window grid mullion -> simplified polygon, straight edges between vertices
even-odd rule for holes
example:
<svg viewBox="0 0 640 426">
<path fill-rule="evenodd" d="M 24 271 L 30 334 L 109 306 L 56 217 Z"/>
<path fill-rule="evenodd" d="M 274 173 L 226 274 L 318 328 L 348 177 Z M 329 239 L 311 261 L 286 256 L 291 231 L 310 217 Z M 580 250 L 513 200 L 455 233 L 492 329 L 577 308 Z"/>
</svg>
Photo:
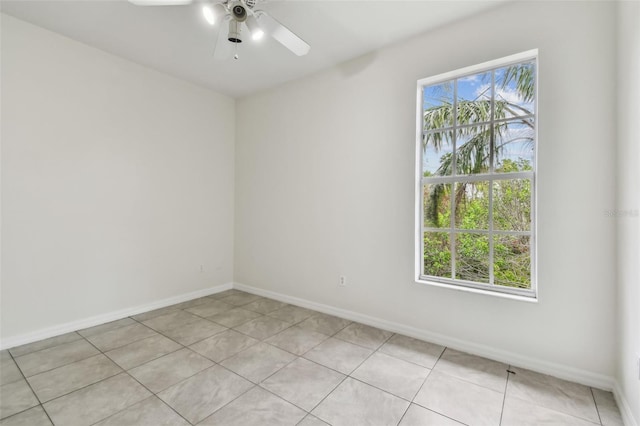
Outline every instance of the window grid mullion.
<svg viewBox="0 0 640 426">
<path fill-rule="evenodd" d="M 486 125 L 496 125 L 513 121 L 523 121 L 531 119 L 535 120 L 535 114 L 524 114 L 526 115 L 521 115 L 504 118 L 496 119 L 495 118 L 489 121 L 481 121 L 475 122 L 471 124 L 458 124 L 455 128 L 459 130 L 469 128 L 481 126 Z M 454 126 L 450 126 L 448 127 L 444 127 L 423 131 L 423 137 L 430 134 L 437 133 L 441 133 L 454 130 Z"/>
<path fill-rule="evenodd" d="M 495 284 L 494 275 L 494 249 L 493 226 L 493 179 L 489 179 L 488 209 L 489 247 L 489 284 L 493 285 Z M 491 122 L 489 147 L 490 151 L 489 156 L 490 161 L 489 168 L 491 176 L 495 173 L 494 165 L 495 133 L 495 126 L 493 123 L 495 120 L 495 68 L 491 73 L 491 91 L 490 114 Z"/>
<path fill-rule="evenodd" d="M 424 199 L 424 183 L 421 181 L 420 190 L 420 229 L 420 240 L 421 254 L 420 252 L 421 265 L 420 270 L 426 275 L 424 254 L 425 250 L 425 227 L 424 220 L 425 222 Z M 422 138 L 419 152 L 420 160 L 421 179 L 425 176 L 422 167 L 424 160 L 424 125 L 425 127 L 424 109 L 421 114 L 421 118 Z M 424 103 L 424 86 L 421 90 L 421 94 L 420 98 Z"/>
<path fill-rule="evenodd" d="M 452 182 L 450 189 L 450 228 L 449 232 L 450 244 L 451 266 L 451 278 L 455 280 L 456 274 L 456 236 L 453 231 L 455 228 L 455 218 L 456 214 L 455 205 L 455 182 Z M 454 80 L 453 101 L 453 128 L 452 143 L 453 147 L 452 152 L 452 176 L 455 176 L 457 172 L 457 119 L 457 100 L 458 84 L 457 79 Z"/>
</svg>

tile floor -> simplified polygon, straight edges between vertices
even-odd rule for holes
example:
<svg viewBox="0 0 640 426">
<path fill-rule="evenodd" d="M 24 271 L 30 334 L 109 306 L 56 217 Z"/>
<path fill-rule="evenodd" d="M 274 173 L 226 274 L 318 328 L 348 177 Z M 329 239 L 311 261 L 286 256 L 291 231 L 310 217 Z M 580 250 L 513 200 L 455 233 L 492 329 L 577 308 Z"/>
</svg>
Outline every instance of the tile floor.
<svg viewBox="0 0 640 426">
<path fill-rule="evenodd" d="M 231 289 L 221 293 L 0 352 L 0 426 L 13 425 L 152 425 L 299 425 L 308 426 L 331 425 L 520 425 L 622 425 L 612 394 L 327 315 Z"/>
</svg>

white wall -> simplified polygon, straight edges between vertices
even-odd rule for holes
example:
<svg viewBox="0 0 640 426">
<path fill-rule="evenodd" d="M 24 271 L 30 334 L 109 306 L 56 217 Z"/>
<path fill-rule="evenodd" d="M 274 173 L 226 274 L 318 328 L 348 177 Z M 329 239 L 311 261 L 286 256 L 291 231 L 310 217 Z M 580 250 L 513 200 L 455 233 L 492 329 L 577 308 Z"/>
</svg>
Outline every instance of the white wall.
<svg viewBox="0 0 640 426">
<path fill-rule="evenodd" d="M 237 103 L 235 281 L 268 290 L 361 313 L 478 345 L 517 359 L 566 368 L 587 383 L 604 383 L 615 374 L 616 357 L 615 222 L 604 214 L 615 206 L 615 114 L 615 4 L 604 2 L 522 2 L 511 4 L 371 54 L 323 72 L 241 100 Z M 422 78 L 534 48 L 539 48 L 539 116 L 538 253 L 539 303 L 535 304 L 416 284 L 413 279 L 414 165 L 416 80 Z M 347 288 L 337 288 L 338 276 L 347 275 Z"/>
<path fill-rule="evenodd" d="M 617 209 L 620 214 L 617 220 L 617 244 L 618 298 L 619 302 L 618 317 L 618 367 L 617 378 L 637 424 L 640 424 L 640 379 L 639 375 L 640 343 L 640 216 L 638 212 L 640 208 L 640 120 L 640 2 L 618 2 L 618 110 L 619 118 L 617 178 Z"/>
<path fill-rule="evenodd" d="M 143 67 L 2 14 L 2 339 L 7 339 L 50 327 L 152 302 L 232 281 L 233 269 L 233 229 L 235 100 Z"/>
</svg>

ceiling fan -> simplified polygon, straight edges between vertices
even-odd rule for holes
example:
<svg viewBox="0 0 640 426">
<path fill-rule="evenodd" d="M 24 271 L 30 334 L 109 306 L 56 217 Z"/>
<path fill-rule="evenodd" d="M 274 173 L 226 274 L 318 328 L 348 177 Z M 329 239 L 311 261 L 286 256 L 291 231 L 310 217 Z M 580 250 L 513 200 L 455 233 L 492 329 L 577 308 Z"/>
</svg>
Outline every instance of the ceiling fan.
<svg viewBox="0 0 640 426">
<path fill-rule="evenodd" d="M 228 22 L 228 34 L 226 39 L 230 44 L 226 47 L 235 45 L 236 51 L 234 58 L 238 60 L 237 47 L 243 40 L 243 29 L 245 25 L 254 40 L 261 40 L 266 33 L 298 56 L 306 55 L 310 51 L 310 46 L 290 30 L 264 11 L 255 9 L 256 4 L 265 0 L 205 0 L 201 2 L 203 16 L 208 23 L 213 26 L 218 25 L 219 29 L 218 38 L 214 54 L 217 59 L 223 59 L 225 51 L 230 51 L 222 46 L 223 24 Z M 132 4 L 142 6 L 171 6 L 191 4 L 194 0 L 127 0 Z"/>
</svg>

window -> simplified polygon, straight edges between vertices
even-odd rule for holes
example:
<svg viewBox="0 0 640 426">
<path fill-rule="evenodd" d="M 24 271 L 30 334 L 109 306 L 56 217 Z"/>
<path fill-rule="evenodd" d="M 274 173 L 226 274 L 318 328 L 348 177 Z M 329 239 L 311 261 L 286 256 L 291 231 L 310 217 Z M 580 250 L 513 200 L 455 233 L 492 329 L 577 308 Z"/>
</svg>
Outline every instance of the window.
<svg viewBox="0 0 640 426">
<path fill-rule="evenodd" d="M 535 221 L 537 50 L 524 53 L 418 81 L 418 116 L 416 202 L 416 273 L 418 282 L 469 288 L 536 298 L 535 267 Z"/>
</svg>

